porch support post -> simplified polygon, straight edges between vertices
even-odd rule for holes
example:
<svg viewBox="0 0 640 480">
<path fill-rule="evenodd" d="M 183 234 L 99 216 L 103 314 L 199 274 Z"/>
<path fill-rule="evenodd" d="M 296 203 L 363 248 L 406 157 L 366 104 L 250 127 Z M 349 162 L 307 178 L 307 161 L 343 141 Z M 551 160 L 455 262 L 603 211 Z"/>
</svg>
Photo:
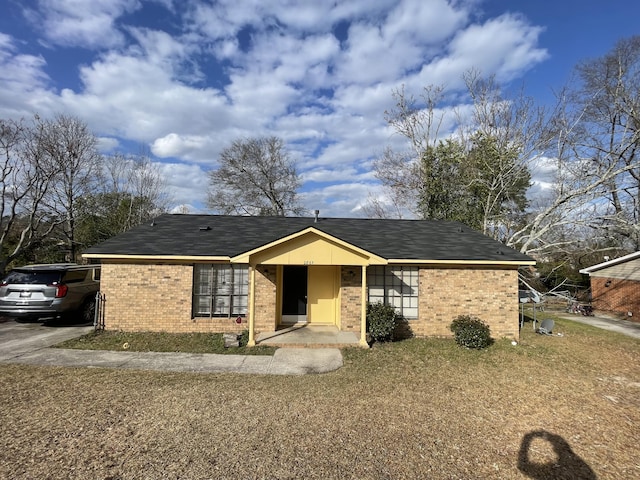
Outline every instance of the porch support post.
<svg viewBox="0 0 640 480">
<path fill-rule="evenodd" d="M 249 308 L 249 337 L 248 341 L 247 346 L 251 347 L 256 345 L 255 338 L 255 270 L 255 266 L 251 265 L 250 274 L 250 299 Z"/>
<path fill-rule="evenodd" d="M 361 333 L 360 338 L 359 345 L 368 348 L 369 346 L 366 337 L 366 324 L 367 302 L 367 266 L 363 264 L 362 269 L 361 292 Z"/>
</svg>

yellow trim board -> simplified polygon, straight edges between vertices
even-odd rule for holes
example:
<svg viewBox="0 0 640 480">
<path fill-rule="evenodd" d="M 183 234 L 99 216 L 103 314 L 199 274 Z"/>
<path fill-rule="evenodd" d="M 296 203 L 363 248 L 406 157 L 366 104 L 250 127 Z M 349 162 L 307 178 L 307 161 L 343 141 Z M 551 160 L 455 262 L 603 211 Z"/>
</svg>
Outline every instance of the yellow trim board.
<svg viewBox="0 0 640 480">
<path fill-rule="evenodd" d="M 536 261 L 505 261 L 483 260 L 438 260 L 416 259 L 389 259 L 387 264 L 405 264 L 436 265 L 489 265 L 496 266 L 500 265 L 507 266 L 513 266 L 536 265 Z"/>
</svg>

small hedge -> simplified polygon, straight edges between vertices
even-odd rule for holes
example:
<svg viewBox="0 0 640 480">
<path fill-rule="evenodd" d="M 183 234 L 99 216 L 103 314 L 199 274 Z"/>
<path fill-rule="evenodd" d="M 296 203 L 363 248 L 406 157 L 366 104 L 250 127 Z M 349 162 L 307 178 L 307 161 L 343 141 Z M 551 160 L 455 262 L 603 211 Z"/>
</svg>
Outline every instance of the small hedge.
<svg viewBox="0 0 640 480">
<path fill-rule="evenodd" d="M 399 317 L 394 308 L 394 307 L 381 303 L 367 304 L 367 316 L 368 330 L 372 341 L 377 342 L 388 342 L 394 340 L 394 333 Z"/>
<path fill-rule="evenodd" d="M 249 339 L 249 330 L 245 329 L 241 333 L 239 340 L 239 346 L 242 347 L 246 347 L 248 343 Z"/>
<path fill-rule="evenodd" d="M 450 330 L 454 333 L 454 337 L 457 344 L 464 347 L 474 349 L 481 349 L 489 346 L 494 342 L 490 335 L 490 327 L 477 317 L 469 315 L 460 315 L 454 319 L 450 326 Z"/>
</svg>

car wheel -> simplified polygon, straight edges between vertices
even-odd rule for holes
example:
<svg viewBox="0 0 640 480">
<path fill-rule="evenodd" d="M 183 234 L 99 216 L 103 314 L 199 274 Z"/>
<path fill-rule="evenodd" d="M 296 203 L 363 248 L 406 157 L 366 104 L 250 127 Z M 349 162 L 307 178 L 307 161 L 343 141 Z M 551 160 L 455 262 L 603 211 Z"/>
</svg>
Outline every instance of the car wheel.
<svg viewBox="0 0 640 480">
<path fill-rule="evenodd" d="M 93 323 L 95 319 L 95 314 L 96 302 L 94 298 L 89 298 L 85 300 L 81 309 L 81 318 L 84 323 Z"/>
</svg>

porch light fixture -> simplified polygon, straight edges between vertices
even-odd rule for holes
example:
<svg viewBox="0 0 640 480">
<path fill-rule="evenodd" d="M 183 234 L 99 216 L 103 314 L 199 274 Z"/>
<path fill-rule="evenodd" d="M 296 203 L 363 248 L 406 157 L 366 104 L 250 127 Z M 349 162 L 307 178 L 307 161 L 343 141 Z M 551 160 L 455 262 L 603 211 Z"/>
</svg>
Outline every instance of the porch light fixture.
<svg viewBox="0 0 640 480">
<path fill-rule="evenodd" d="M 611 280 L 607 280 L 605 284 L 605 287 L 609 287 L 611 284 L 612 283 Z"/>
</svg>

